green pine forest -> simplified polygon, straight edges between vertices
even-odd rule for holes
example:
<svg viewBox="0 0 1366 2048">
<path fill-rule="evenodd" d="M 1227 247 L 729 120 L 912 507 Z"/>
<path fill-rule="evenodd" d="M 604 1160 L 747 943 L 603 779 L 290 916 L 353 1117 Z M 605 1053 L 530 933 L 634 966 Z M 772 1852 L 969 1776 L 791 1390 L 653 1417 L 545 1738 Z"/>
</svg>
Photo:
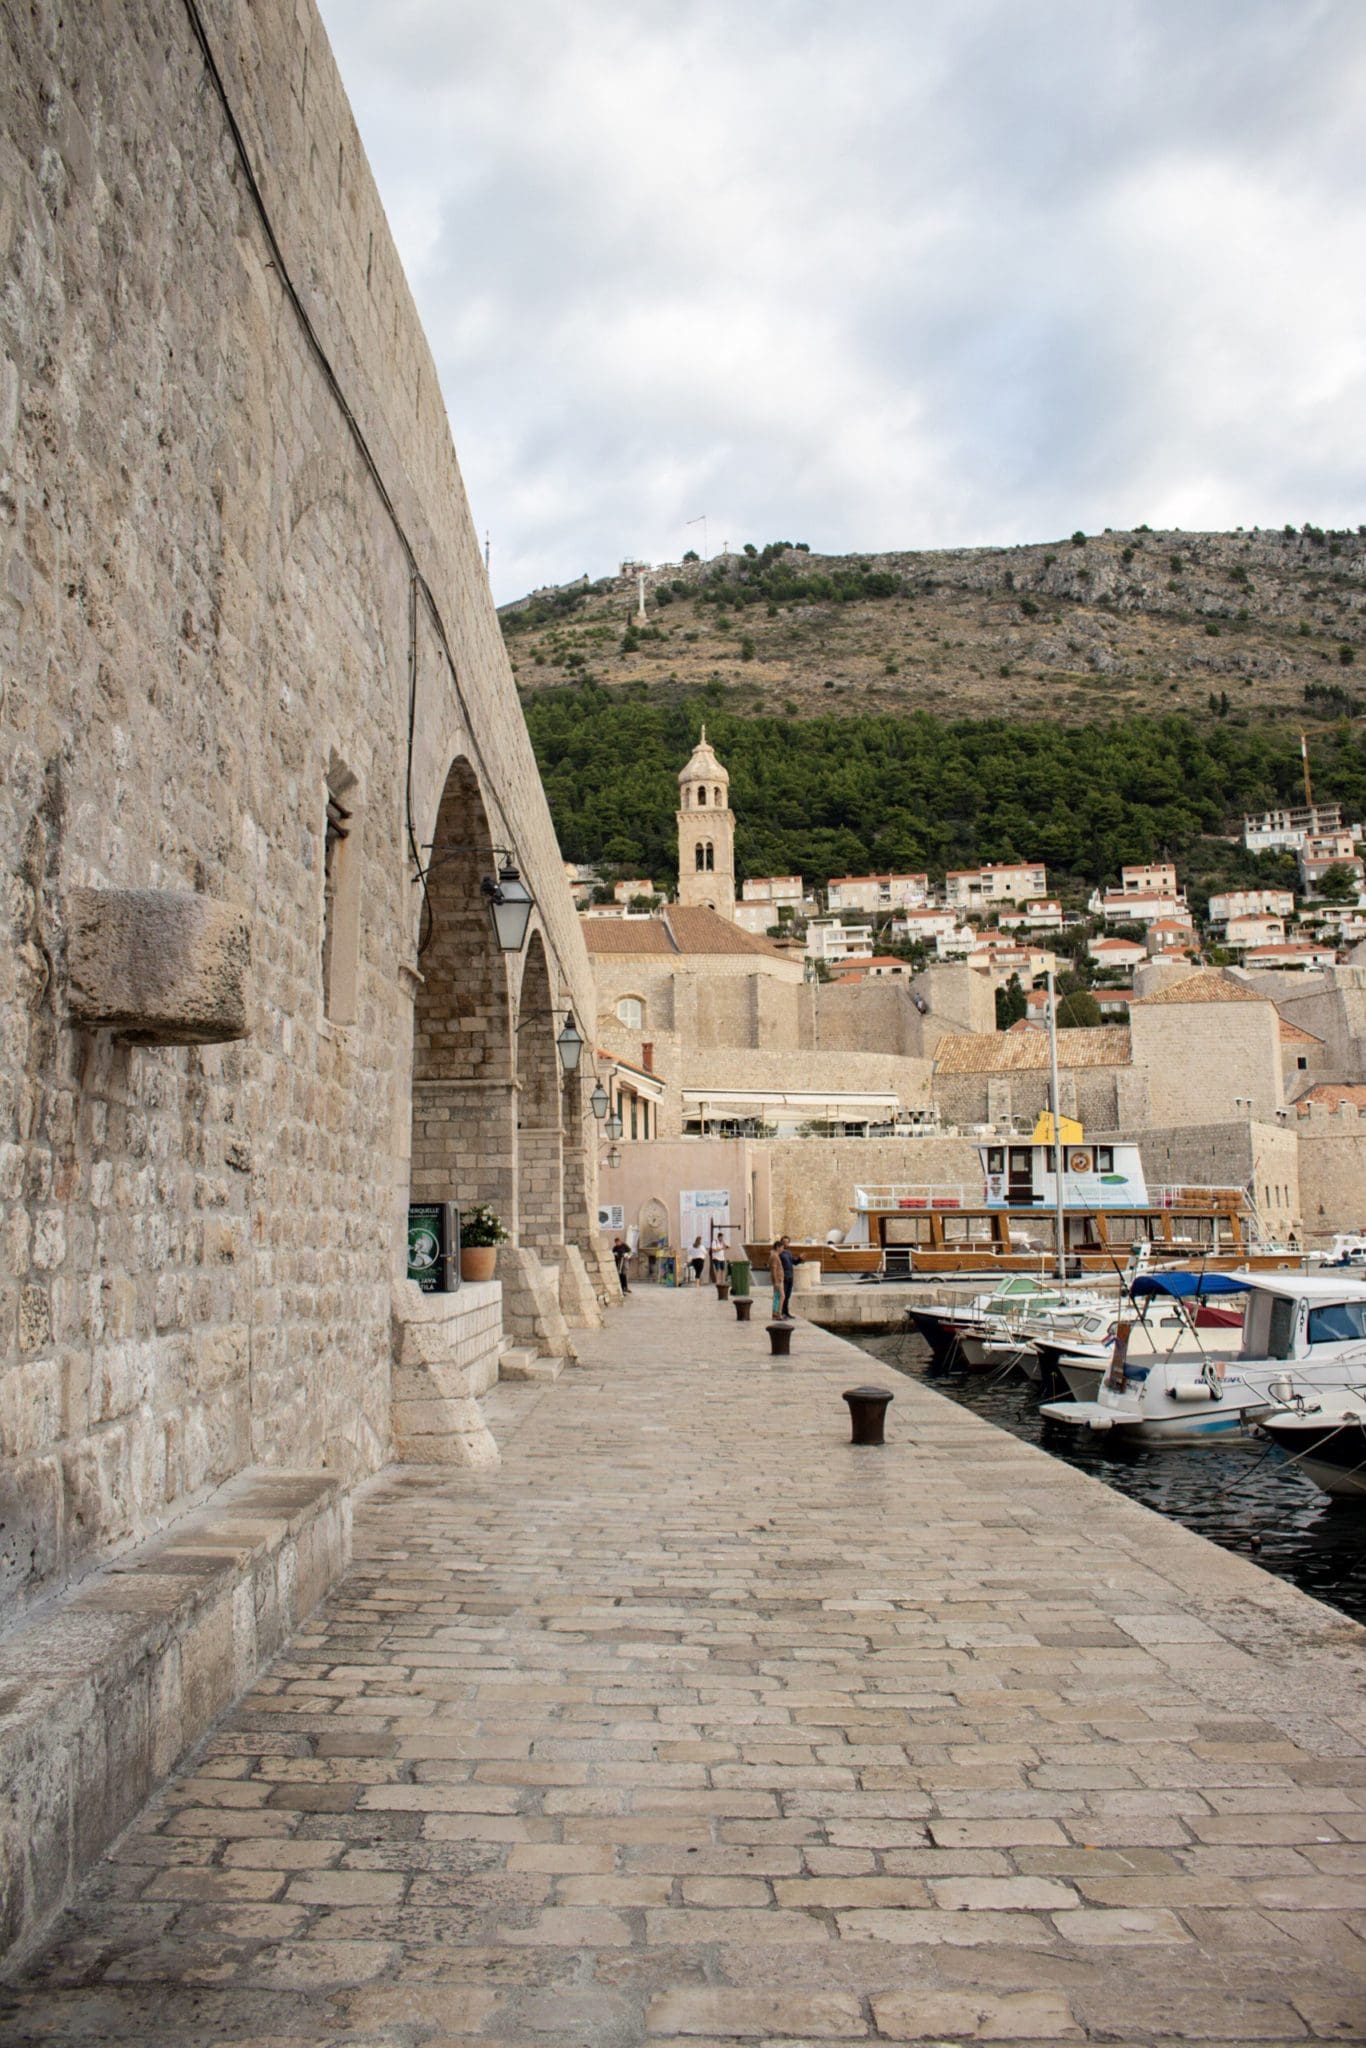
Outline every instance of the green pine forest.
<svg viewBox="0 0 1366 2048">
<path fill-rule="evenodd" d="M 674 883 L 677 776 L 703 725 L 730 773 L 739 876 L 799 873 L 816 885 L 843 873 L 928 870 L 937 881 L 947 869 L 989 860 L 1043 859 L 1053 888 L 1073 901 L 1132 861 L 1174 857 L 1196 901 L 1213 886 L 1289 878 L 1294 866 L 1278 855 L 1249 856 L 1237 842 L 1242 812 L 1303 800 L 1298 735 L 1281 726 L 1199 725 L 1181 715 L 1144 716 L 1076 726 L 997 719 L 948 722 L 927 713 L 802 718 L 732 713 L 703 694 L 660 700 L 586 683 L 527 694 L 527 720 L 565 858 Z M 1313 756 L 1315 798 L 1340 800 L 1350 818 L 1366 815 L 1366 733 L 1345 722 L 1316 735 Z"/>
</svg>

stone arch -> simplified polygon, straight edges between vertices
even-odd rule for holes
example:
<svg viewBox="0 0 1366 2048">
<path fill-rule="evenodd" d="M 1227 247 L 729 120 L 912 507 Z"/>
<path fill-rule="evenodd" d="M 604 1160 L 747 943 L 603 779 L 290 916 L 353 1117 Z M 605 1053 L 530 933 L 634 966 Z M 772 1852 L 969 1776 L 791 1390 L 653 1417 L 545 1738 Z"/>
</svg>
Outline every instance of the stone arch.
<svg viewBox="0 0 1366 2048">
<path fill-rule="evenodd" d="M 561 1067 L 555 1038 L 561 1020 L 554 1014 L 551 976 L 541 932 L 532 930 L 524 957 L 516 1029 L 518 1243 L 553 1257 L 564 1240 Z"/>
<path fill-rule="evenodd" d="M 414 1012 L 412 1195 L 417 1200 L 454 1199 L 464 1207 L 487 1201 L 514 1234 L 517 1224 L 515 1061 L 507 958 L 496 944 L 480 883 L 496 869 L 488 815 L 477 776 L 468 760 L 458 756 L 449 768 L 424 862 L 430 864 L 422 923 L 421 980 Z"/>
</svg>

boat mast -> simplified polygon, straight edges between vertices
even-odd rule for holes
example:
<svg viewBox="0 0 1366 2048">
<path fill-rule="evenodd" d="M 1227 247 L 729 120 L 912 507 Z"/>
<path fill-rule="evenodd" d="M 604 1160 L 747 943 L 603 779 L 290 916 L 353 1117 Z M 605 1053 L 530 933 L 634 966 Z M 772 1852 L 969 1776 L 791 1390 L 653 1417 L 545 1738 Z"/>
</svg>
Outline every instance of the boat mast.
<svg viewBox="0 0 1366 2048">
<path fill-rule="evenodd" d="M 1055 1173 L 1056 1222 L 1056 1268 L 1058 1281 L 1066 1279 L 1063 1166 L 1063 1144 L 1060 1113 L 1055 972 L 1049 967 L 1047 975 L 1049 1048 Z"/>
</svg>

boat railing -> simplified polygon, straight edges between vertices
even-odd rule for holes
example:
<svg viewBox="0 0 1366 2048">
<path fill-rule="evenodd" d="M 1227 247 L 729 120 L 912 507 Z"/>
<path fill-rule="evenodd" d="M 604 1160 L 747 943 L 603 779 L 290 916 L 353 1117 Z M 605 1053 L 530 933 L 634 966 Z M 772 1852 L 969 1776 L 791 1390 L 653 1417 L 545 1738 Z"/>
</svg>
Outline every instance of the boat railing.
<svg viewBox="0 0 1366 2048">
<path fill-rule="evenodd" d="M 855 1185 L 854 1209 L 867 1212 L 920 1211 L 930 1209 L 984 1208 L 988 1205 L 986 1184 L 936 1183 L 886 1183 Z M 1185 1183 L 1149 1186 L 1145 1202 L 1124 1201 L 1084 1205 L 1088 1207 L 1241 1211 L 1249 1205 L 1246 1188 L 1228 1185 L 1205 1185 Z M 994 1208 L 1002 1205 L 998 1196 L 989 1203 Z"/>
</svg>

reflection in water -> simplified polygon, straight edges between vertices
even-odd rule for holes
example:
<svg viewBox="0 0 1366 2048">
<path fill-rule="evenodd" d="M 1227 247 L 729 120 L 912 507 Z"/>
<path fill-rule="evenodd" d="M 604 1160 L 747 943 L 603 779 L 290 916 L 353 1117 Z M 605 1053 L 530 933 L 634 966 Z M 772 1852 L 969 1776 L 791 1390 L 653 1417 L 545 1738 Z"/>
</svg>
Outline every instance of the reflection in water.
<svg viewBox="0 0 1366 2048">
<path fill-rule="evenodd" d="M 1200 1445 L 1157 1449 L 1048 1422 L 1039 1414 L 1037 1391 L 1015 1375 L 996 1382 L 989 1373 L 937 1375 L 928 1371 L 924 1346 L 913 1336 L 865 1337 L 859 1346 L 879 1360 L 919 1378 L 988 1421 L 1057 1456 L 1229 1550 L 1245 1556 L 1348 1615 L 1366 1623 L 1366 1505 L 1329 1499 L 1289 1464 L 1281 1452 L 1258 1443 Z"/>
</svg>

